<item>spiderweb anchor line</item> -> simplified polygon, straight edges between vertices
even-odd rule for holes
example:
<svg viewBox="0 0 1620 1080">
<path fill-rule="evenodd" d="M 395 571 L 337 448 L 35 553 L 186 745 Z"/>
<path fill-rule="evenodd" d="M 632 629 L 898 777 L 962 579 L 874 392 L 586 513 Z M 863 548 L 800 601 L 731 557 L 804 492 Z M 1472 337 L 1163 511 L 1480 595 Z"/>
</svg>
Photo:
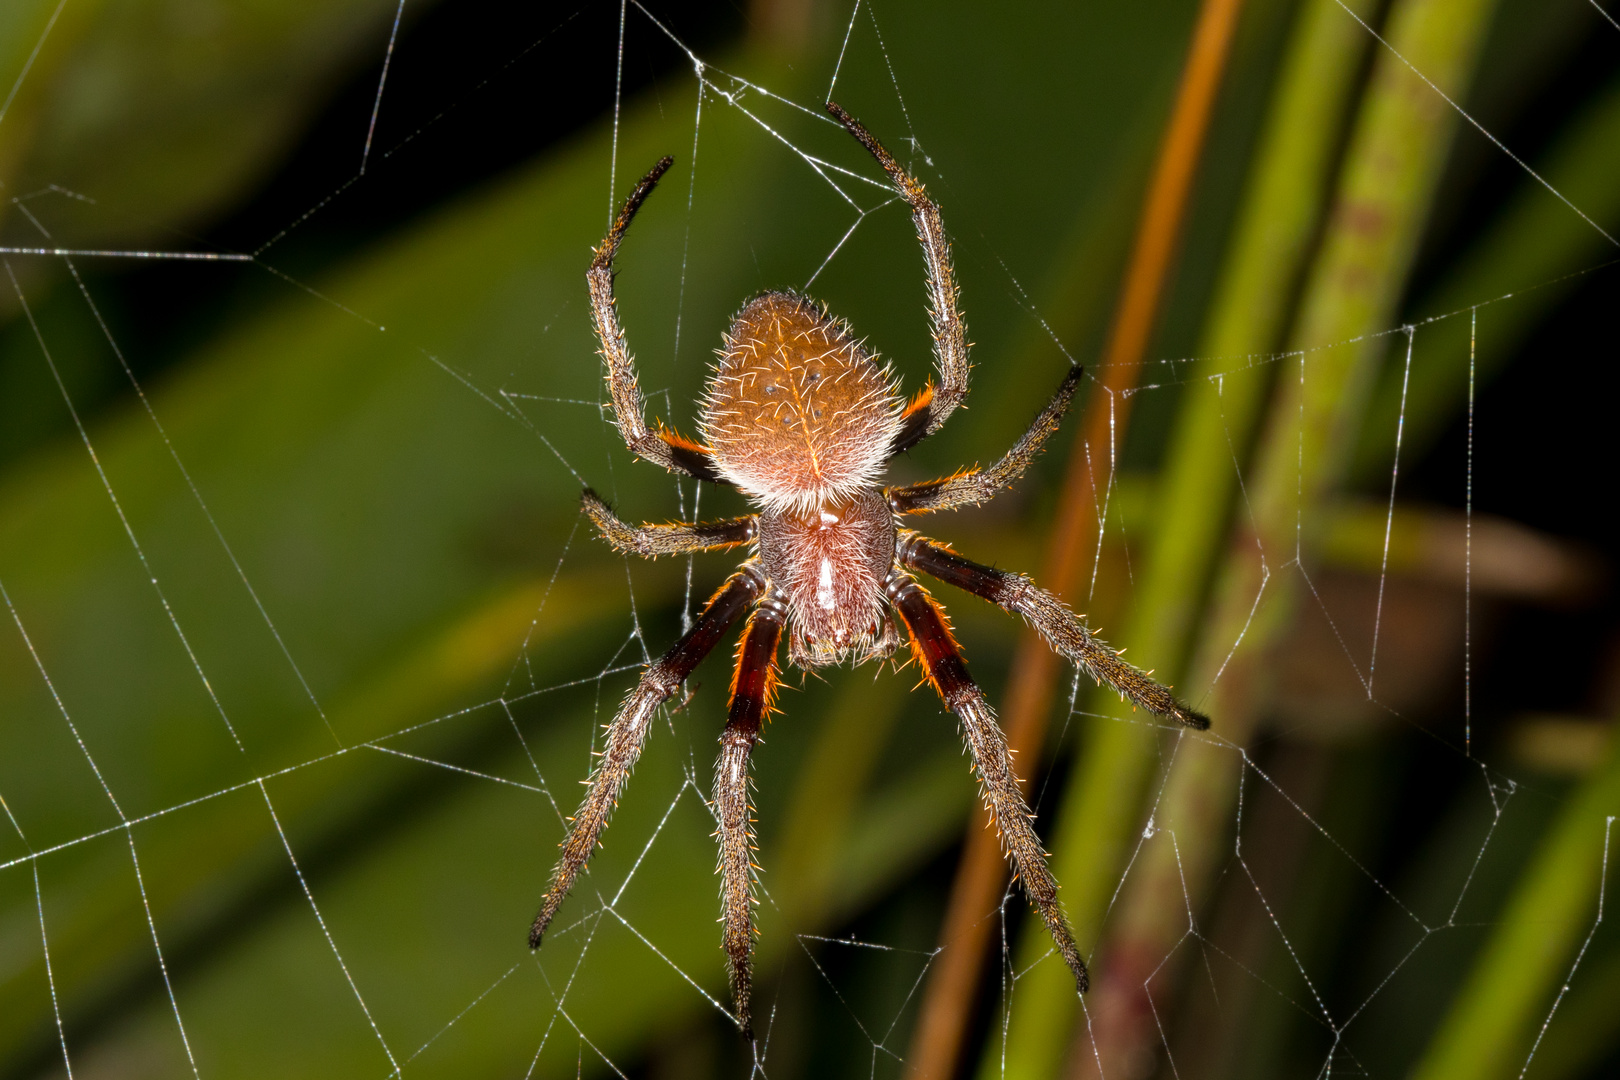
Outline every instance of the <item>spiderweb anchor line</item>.
<svg viewBox="0 0 1620 1080">
<path fill-rule="evenodd" d="M 1594 939 L 1604 920 L 1611 839 L 1616 816 L 1610 815 L 1604 819 L 1604 834 L 1598 884 L 1598 895 L 1596 913 L 1588 933 L 1582 942 L 1557 992 L 1556 996 L 1539 1028 L 1534 1042 L 1519 1073 L 1520 1080 L 1526 1076 L 1554 1018 L 1568 993 L 1575 976 L 1584 961 Z"/>
<path fill-rule="evenodd" d="M 188 657 L 196 674 L 238 751 L 246 752 L 238 734 L 192 646 L 152 566 L 114 489 L 56 362 L 9 261 L 5 261 L 4 265 L 15 295 L 72 419 L 73 424 L 120 522 L 121 526 L 164 613 Z"/>
<path fill-rule="evenodd" d="M 1339 7 L 1367 33 L 1392 54 L 1464 120 L 1511 160 L 1518 168 L 1567 207 L 1611 245 L 1620 247 L 1620 242 L 1511 149 L 1392 45 L 1387 38 L 1369 24 L 1342 0 L 1335 0 Z"/>
<path fill-rule="evenodd" d="M 1464 601 L 1463 641 L 1464 645 L 1463 675 L 1464 753 L 1472 757 L 1473 714 L 1473 558 L 1476 370 L 1477 344 L 1477 307 L 1470 310 L 1466 424 L 1465 471 Z"/>
<path fill-rule="evenodd" d="M 141 403 L 142 407 L 216 539 L 307 698 L 336 744 L 341 747 L 342 743 L 320 702 L 240 561 L 157 415 L 146 393 L 72 259 L 67 257 L 64 262 L 111 350 Z"/>
<path fill-rule="evenodd" d="M 394 56 L 397 39 L 405 8 L 406 0 L 398 0 L 385 52 L 373 105 L 368 124 L 358 174 L 363 176 L 366 172 L 370 159 L 373 141 L 380 112 L 390 67 Z"/>
<path fill-rule="evenodd" d="M 1390 479 L 1390 485 L 1382 548 L 1377 599 L 1375 607 L 1372 646 L 1365 682 L 1369 701 L 1373 700 L 1373 682 L 1376 671 L 1378 647 L 1383 618 L 1391 539 L 1394 522 L 1401 449 L 1405 427 L 1407 395 L 1410 382 L 1412 355 L 1415 339 L 1415 328 L 1409 326 L 1405 328 L 1407 342 L 1402 370 L 1401 391 Z"/>
<path fill-rule="evenodd" d="M 170 1006 L 192 1075 L 201 1080 L 157 929 L 130 821 L 111 789 L 67 709 L 4 583 L 0 580 L 0 599 L 4 600 L 20 636 L 68 729 L 118 818 L 125 834 L 145 920 Z M 48 953 L 43 902 L 35 895 L 42 936 L 42 948 Z M 64 1064 L 71 1068 L 64 1035 L 63 1047 Z M 53 976 L 53 1008 L 56 1012 L 60 1032 L 60 1016 L 55 997 Z M 21 835 L 21 831 L 7 805 L 6 814 Z M 37 868 L 38 857 L 31 851 L 28 862 Z"/>
<path fill-rule="evenodd" d="M 240 253 L 101 249 L 80 249 L 48 247 L 0 246 L 0 255 L 23 255 L 57 257 L 114 258 L 145 260 L 222 262 L 255 262 L 254 256 Z"/>
<path fill-rule="evenodd" d="M 50 37 L 68 0 L 59 0 L 41 33 L 34 43 L 18 74 L 0 107 L 0 124 L 3 124 L 19 92 L 31 73 L 38 58 L 47 41 Z"/>
</svg>

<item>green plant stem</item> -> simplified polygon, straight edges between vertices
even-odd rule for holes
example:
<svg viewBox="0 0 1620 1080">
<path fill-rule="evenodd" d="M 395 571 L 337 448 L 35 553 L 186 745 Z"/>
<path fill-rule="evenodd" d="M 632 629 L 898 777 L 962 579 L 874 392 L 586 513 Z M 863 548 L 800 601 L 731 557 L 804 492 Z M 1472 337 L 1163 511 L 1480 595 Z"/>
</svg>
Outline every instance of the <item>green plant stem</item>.
<svg viewBox="0 0 1620 1080">
<path fill-rule="evenodd" d="M 1091 1046 L 1077 1058 L 1084 1075 L 1152 1060 L 1163 1037 L 1149 994 L 1172 993 L 1177 967 L 1165 962 L 1196 926 L 1197 913 L 1227 837 L 1244 760 L 1232 751 L 1246 744 L 1265 705 L 1267 653 L 1293 620 L 1302 573 L 1313 565 L 1321 509 L 1343 473 L 1387 339 L 1376 335 L 1395 315 L 1458 116 L 1433 87 L 1456 99 L 1464 95 L 1494 4 L 1491 0 L 1398 0 L 1388 16 L 1387 47 L 1378 56 L 1356 119 L 1323 243 L 1307 280 L 1292 343 L 1299 356 L 1288 362 L 1270 408 L 1234 543 L 1217 580 L 1214 607 L 1197 651 L 1188 686 L 1210 689 L 1203 703 L 1214 721 L 1213 740 L 1182 738 L 1154 810 L 1149 832 L 1160 838 L 1143 846 L 1122 893 L 1120 916 L 1100 949 L 1102 960 L 1090 1025 Z"/>
<path fill-rule="evenodd" d="M 1600 898 L 1609 856 L 1612 824 L 1620 811 L 1620 748 L 1614 748 L 1603 770 L 1585 782 L 1575 793 L 1521 879 L 1451 1009 L 1411 1076 L 1416 1080 L 1465 1077 L 1476 1080 L 1517 1075 L 1530 1058 L 1540 1024 L 1548 1018 L 1558 980 L 1567 976 L 1581 936 L 1601 914 Z"/>
<path fill-rule="evenodd" d="M 1269 351 L 1281 337 L 1288 298 L 1321 211 L 1341 122 L 1366 37 L 1332 0 L 1314 0 L 1301 13 L 1286 56 L 1200 353 L 1205 357 L 1189 386 L 1167 461 L 1159 518 L 1141 578 L 1141 593 L 1123 639 L 1131 645 L 1133 659 L 1174 681 L 1184 662 L 1187 638 L 1224 532 L 1236 482 L 1228 438 L 1245 443 L 1265 393 L 1264 368 L 1247 368 L 1246 356 Z M 1095 941 L 1139 820 L 1141 800 L 1156 757 L 1156 739 L 1151 727 L 1111 721 L 1098 727 L 1064 800 L 1052 853 L 1068 911 L 1083 942 Z M 1051 945 L 1031 927 L 1020 942 L 1016 969 L 1029 972 L 1019 983 L 1005 1045 L 991 1044 L 981 1065 L 980 1076 L 1053 1076 L 1068 1046 L 1076 1010 L 1071 985 L 1057 963 L 1037 963 Z"/>
<path fill-rule="evenodd" d="M 1201 0 L 1178 84 L 1142 205 L 1113 320 L 1097 368 L 1098 389 L 1085 408 L 1070 456 L 1050 533 L 1042 581 L 1057 597 L 1072 597 L 1083 574 L 1085 540 L 1099 508 L 1099 476 L 1107 490 L 1118 438 L 1128 427 L 1140 370 L 1164 297 L 1214 107 L 1221 88 L 1243 0 Z M 987 948 L 993 911 L 1006 874 L 1005 857 L 989 819 L 981 813 L 970 824 L 941 931 L 941 941 L 951 945 L 930 972 L 907 1060 L 907 1076 L 918 1080 L 954 1075 Z M 1046 643 L 1028 630 L 1022 634 L 1010 668 L 1001 723 L 1010 754 L 1036 760 L 1044 743 L 1054 685 L 1061 665 Z M 1031 779 L 1027 774 L 1019 783 L 1027 795 Z"/>
</svg>

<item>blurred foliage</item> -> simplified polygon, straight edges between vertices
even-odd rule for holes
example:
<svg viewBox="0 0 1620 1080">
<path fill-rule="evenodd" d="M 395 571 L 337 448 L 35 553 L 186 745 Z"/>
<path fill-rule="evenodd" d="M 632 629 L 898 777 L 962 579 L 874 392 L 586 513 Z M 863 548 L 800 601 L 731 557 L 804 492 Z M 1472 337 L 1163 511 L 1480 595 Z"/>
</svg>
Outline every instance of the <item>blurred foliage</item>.
<svg viewBox="0 0 1620 1080">
<path fill-rule="evenodd" d="M 499 33 L 502 5 L 467 6 L 460 38 L 412 3 L 394 54 L 401 64 L 473 43 L 468 81 L 408 92 L 356 177 L 394 4 L 27 0 L 0 10 L 0 168 L 5 246 L 256 252 L 252 262 L 143 268 L 124 260 L 7 255 L 0 302 L 0 578 L 13 632 L 0 644 L 0 1077 L 60 1075 L 64 1039 L 77 1076 L 574 1075 L 637 1063 L 657 1074 L 746 1074 L 749 1057 L 703 994 L 724 997 L 705 791 L 727 676 L 718 655 L 652 740 L 590 873 L 538 955 L 522 943 L 597 730 L 643 663 L 726 570 L 726 557 L 626 566 L 580 525 L 576 491 L 588 482 L 636 519 L 736 511 L 733 493 L 697 492 L 629 459 L 604 417 L 582 273 L 616 196 L 661 153 L 678 159 L 619 259 L 621 309 L 656 414 L 690 431 L 693 399 L 725 318 L 751 291 L 806 282 L 918 386 L 929 372 L 919 263 L 907 218 L 885 199 L 858 147 L 813 112 L 829 86 L 927 180 L 952 228 L 978 365 L 972 407 L 893 469 L 917 477 L 1000 454 L 1068 364 L 1095 350 L 1195 5 L 999 8 L 906 0 L 872 9 L 814 8 L 806 43 L 709 28 L 700 128 L 692 66 L 632 4 L 619 68 L 616 4 L 543 12 L 542 31 Z M 1572 785 L 1528 775 L 1521 791 L 1461 753 L 1457 702 L 1365 733 L 1288 775 L 1289 742 L 1262 726 L 1253 754 L 1299 782 L 1293 816 L 1256 795 L 1244 821 L 1323 822 L 1272 887 L 1292 950 L 1351 1024 L 1331 1058 L 1384 1076 L 1444 1058 L 1483 1024 L 1521 1061 L 1595 913 L 1595 818 L 1614 813 L 1612 772 Z M 756 757 L 762 876 L 760 967 L 771 1076 L 895 1074 L 973 790 L 952 724 L 901 676 L 860 671 L 796 687 Z M 1304 22 L 1343 10 L 1274 0 L 1249 6 L 1155 357 L 1268 354 L 1286 342 L 1330 187 L 1377 43 L 1358 36 L 1314 103 L 1282 91 Z M 1457 318 L 1420 329 L 1410 385 L 1398 352 L 1369 359 L 1370 404 L 1344 402 L 1358 485 L 1385 492 L 1397 419 L 1420 454 L 1445 443 L 1477 376 L 1510 370 L 1535 330 L 1602 272 L 1609 245 L 1519 169 L 1468 203 L 1479 161 L 1437 182 L 1440 223 L 1462 202 L 1476 213 L 1455 234 L 1406 229 L 1420 271 L 1387 307 L 1423 318 L 1530 290 L 1479 310 L 1480 349 L 1470 355 Z M 1494 132 L 1528 98 L 1545 137 L 1527 160 L 1605 230 L 1617 229 L 1614 65 L 1580 44 L 1581 6 L 1543 17 L 1533 0 L 1503 0 L 1479 66 L 1512 79 L 1460 98 Z M 1231 395 L 1250 392 L 1256 419 L 1284 365 L 1245 362 L 1242 386 L 1159 364 L 1122 452 L 1137 474 L 1112 506 L 1092 613 L 1126 646 L 1153 624 L 1127 557 L 1157 543 L 1140 523 L 1171 520 L 1147 472 L 1184 450 L 1202 408 L 1206 435 L 1249 431 Z M 1208 1039 L 1191 1000 L 1169 1044 L 1205 1046 L 1205 1075 L 1287 1075 L 1321 1066 L 1321 1029 L 1289 958 L 1274 944 L 1253 957 L 1265 994 L 1224 1006 Z M 1537 1056 L 1552 1076 L 1599 1069 L 1619 1029 L 1608 1000 L 1620 944 L 1598 933 Z M 1062 453 L 990 508 L 928 525 L 986 562 L 1032 565 Z M 1203 453 L 1204 529 L 1174 533 L 1194 569 L 1169 592 L 1184 610 L 1155 664 L 1178 665 L 1242 501 L 1229 460 Z M 995 1076 L 1006 1017 L 1054 1047 L 1030 1075 L 1054 1075 L 1075 1014 L 1018 1006 L 1055 964 L 1030 946 L 977 1036 Z M 981 679 L 999 693 L 1011 625 L 971 600 L 951 608 Z M 341 99 L 345 159 L 299 204 L 290 172 Z M 1051 779 L 1079 776 L 1108 721 L 1081 709 L 1053 740 Z M 481 114 L 518 152 L 471 164 L 446 148 Z M 1099 893 L 1099 920 L 1120 872 L 1072 867 L 1069 890 Z M 523 82 L 560 73 L 581 100 L 527 99 Z M 581 126 L 526 130 L 525 114 L 582 109 Z M 1241 333 L 1217 322 L 1245 298 L 1266 308 Z M 1443 929 L 1418 942 L 1387 896 Z M 1598 74 L 1572 87 L 1549 76 L 1573 56 Z M 1289 107 L 1307 112 L 1281 147 L 1265 134 Z M 1111 809 L 1129 831 L 1146 818 L 1134 790 Z M 1520 28 L 1538 19 L 1565 28 L 1532 50 Z M 1289 230 L 1285 252 L 1252 241 L 1269 228 Z M 1468 879 L 1468 917 L 1443 911 Z M 679 31 L 692 12 L 652 10 Z"/>
<path fill-rule="evenodd" d="M 286 153 L 310 114 L 351 64 L 371 61 L 386 38 L 393 0 L 229 3 L 212 0 L 95 0 L 76 4 L 54 0 L 16 0 L 0 17 L 0 61 L 6 74 L 5 123 L 0 128 L 0 167 L 13 197 L 50 185 L 95 198 L 99 212 L 51 231 L 66 246 L 141 245 L 164 241 L 216 219 Z"/>
</svg>

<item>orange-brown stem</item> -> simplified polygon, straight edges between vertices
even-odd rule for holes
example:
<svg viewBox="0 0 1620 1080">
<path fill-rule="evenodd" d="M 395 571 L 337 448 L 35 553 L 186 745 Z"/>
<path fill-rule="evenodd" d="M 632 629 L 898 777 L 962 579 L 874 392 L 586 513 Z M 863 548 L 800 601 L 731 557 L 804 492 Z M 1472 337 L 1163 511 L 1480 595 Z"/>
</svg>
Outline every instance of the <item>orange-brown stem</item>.
<svg viewBox="0 0 1620 1080">
<path fill-rule="evenodd" d="M 1108 482 L 1114 454 L 1128 423 L 1131 399 L 1125 392 L 1134 386 L 1158 310 L 1242 0 L 1203 0 L 1183 73 L 1143 209 L 1122 292 L 1099 373 L 1099 390 L 1088 403 L 1081 437 L 1073 444 L 1042 580 L 1062 598 L 1071 595 L 1088 539 L 1096 529 L 1097 490 Z M 968 1017 L 980 978 L 1005 872 L 999 846 L 981 810 L 975 810 L 940 938 L 943 949 L 932 971 L 908 1058 L 908 1077 L 946 1080 L 955 1074 Z M 1058 662 L 1035 632 L 1024 632 L 1010 671 L 1004 725 L 1009 745 L 1025 761 L 1025 779 L 1034 773 L 1044 739 Z"/>
</svg>

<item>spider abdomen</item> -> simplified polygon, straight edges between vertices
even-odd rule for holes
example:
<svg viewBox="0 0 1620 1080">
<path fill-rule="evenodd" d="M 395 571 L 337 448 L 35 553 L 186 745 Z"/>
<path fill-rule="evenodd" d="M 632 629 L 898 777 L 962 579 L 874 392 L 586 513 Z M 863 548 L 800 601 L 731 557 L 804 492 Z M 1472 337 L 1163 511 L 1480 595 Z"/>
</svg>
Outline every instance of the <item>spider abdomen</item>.
<svg viewBox="0 0 1620 1080">
<path fill-rule="evenodd" d="M 800 666 L 819 666 L 851 658 L 859 662 L 869 655 L 881 627 L 884 582 L 894 561 L 896 529 L 891 511 L 879 490 L 869 488 L 848 499 L 835 501 L 811 511 L 769 510 L 760 516 L 758 538 L 760 558 L 767 577 L 787 598 L 791 626 L 790 655 Z"/>
<path fill-rule="evenodd" d="M 846 498 L 873 484 L 881 471 L 899 427 L 903 402 L 890 373 L 865 352 L 842 321 L 829 316 L 820 304 L 791 292 L 766 292 L 747 303 L 733 321 L 704 398 L 701 428 L 720 474 L 769 507 L 812 511 L 830 500 Z"/>
</svg>

